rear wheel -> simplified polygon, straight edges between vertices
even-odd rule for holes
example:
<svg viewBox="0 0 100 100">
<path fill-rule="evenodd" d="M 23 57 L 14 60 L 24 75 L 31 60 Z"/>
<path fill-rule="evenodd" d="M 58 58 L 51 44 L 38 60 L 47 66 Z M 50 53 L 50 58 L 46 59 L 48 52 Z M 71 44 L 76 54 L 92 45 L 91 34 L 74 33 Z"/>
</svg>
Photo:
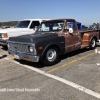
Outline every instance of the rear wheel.
<svg viewBox="0 0 100 100">
<path fill-rule="evenodd" d="M 97 39 L 93 38 L 90 43 L 90 49 L 95 49 L 96 45 L 96 40 Z"/>
<path fill-rule="evenodd" d="M 59 58 L 59 50 L 55 47 L 51 47 L 47 49 L 44 55 L 44 59 L 42 60 L 45 65 L 52 65 L 56 63 L 57 63 L 57 62 Z"/>
</svg>

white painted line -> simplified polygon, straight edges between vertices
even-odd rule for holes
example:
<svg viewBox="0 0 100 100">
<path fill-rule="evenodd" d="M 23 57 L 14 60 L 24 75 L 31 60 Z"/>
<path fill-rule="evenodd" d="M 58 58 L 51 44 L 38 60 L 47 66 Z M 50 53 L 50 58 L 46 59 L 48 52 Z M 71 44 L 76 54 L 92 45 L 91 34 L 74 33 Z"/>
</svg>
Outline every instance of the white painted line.
<svg viewBox="0 0 100 100">
<path fill-rule="evenodd" d="M 98 54 L 100 54 L 100 51 L 97 51 Z"/>
<path fill-rule="evenodd" d="M 19 62 L 13 61 L 11 62 L 13 62 L 24 67 L 34 71 L 41 74 L 49 77 L 53 79 L 57 80 L 70 86 L 85 93 L 100 99 L 100 94 L 91 90 L 86 88 L 82 86 L 72 82 L 59 77 L 48 73 L 37 68 L 32 67 L 27 65 L 20 64 Z"/>
<path fill-rule="evenodd" d="M 100 63 L 97 63 L 98 67 L 100 64 Z"/>
</svg>

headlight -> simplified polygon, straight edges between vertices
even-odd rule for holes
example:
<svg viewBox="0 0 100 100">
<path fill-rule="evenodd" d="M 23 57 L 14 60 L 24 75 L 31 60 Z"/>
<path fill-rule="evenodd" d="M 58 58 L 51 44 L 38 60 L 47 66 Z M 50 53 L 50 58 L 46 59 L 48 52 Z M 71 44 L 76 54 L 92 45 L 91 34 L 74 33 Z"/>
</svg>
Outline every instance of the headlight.
<svg viewBox="0 0 100 100">
<path fill-rule="evenodd" d="M 29 47 L 29 51 L 32 52 L 34 51 L 33 47 Z"/>
<path fill-rule="evenodd" d="M 7 33 L 3 33 L 5 34 L 2 34 L 2 38 L 8 38 L 8 37 Z"/>
<path fill-rule="evenodd" d="M 35 46 L 29 46 L 29 52 L 34 53 L 32 54 L 36 55 L 36 51 Z"/>
</svg>

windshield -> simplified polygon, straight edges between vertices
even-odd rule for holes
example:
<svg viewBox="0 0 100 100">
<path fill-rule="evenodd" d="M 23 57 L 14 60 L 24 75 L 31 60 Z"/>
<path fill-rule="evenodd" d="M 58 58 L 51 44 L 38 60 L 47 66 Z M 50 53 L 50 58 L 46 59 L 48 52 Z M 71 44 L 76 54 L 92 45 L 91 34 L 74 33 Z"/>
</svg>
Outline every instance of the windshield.
<svg viewBox="0 0 100 100">
<path fill-rule="evenodd" d="M 29 25 L 30 21 L 21 21 L 17 24 L 16 28 L 27 28 Z"/>
<path fill-rule="evenodd" d="M 61 31 L 63 27 L 64 23 L 65 22 L 61 20 L 57 21 L 59 20 L 55 21 L 52 21 L 42 22 L 37 30 L 37 32 L 48 32 L 57 31 Z"/>
</svg>

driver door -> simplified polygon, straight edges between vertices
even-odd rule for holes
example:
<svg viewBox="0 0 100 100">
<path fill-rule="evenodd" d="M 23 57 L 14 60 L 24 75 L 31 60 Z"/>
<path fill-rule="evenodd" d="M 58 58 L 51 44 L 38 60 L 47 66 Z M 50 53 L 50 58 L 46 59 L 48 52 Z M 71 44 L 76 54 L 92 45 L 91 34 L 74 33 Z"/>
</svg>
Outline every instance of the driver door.
<svg viewBox="0 0 100 100">
<path fill-rule="evenodd" d="M 75 50 L 79 48 L 81 44 L 80 40 L 80 36 L 79 36 L 76 24 L 74 20 L 70 20 L 68 21 L 67 19 L 66 25 L 64 31 L 65 40 L 66 52 L 69 52 Z M 73 30 L 70 34 L 69 29 L 70 28 Z"/>
</svg>

